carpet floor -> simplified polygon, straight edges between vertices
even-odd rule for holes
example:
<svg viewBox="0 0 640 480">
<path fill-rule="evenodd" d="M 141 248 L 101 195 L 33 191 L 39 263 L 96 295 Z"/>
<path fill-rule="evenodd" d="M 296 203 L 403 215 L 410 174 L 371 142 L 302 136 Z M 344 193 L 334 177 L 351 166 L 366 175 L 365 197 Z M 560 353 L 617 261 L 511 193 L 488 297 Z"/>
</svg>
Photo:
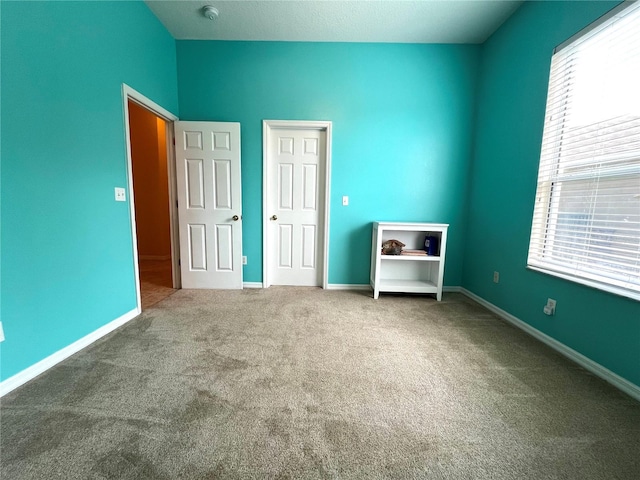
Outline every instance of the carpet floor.
<svg viewBox="0 0 640 480">
<path fill-rule="evenodd" d="M 424 296 L 384 295 L 373 301 L 370 292 L 329 291 L 313 288 L 272 287 L 264 290 L 222 291 L 181 290 L 142 313 L 140 317 L 1 399 L 0 477 L 8 479 L 348 479 L 638 479 L 640 474 L 640 404 L 460 294 L 445 294 L 441 303 Z"/>
</svg>

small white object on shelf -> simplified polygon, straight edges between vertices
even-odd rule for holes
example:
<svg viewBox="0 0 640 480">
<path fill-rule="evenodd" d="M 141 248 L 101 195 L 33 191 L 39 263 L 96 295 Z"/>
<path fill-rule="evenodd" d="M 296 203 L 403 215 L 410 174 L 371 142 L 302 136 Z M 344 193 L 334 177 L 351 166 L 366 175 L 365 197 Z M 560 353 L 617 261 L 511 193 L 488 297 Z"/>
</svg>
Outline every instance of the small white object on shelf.
<svg viewBox="0 0 640 480">
<path fill-rule="evenodd" d="M 380 292 L 427 293 L 435 294 L 437 300 L 441 302 L 444 270 L 448 224 L 424 223 L 373 222 L 370 282 L 373 291 L 373 298 L 377 300 Z M 393 255 L 386 255 L 382 253 L 382 243 L 387 240 L 392 239 L 398 240 L 406 245 L 405 250 L 422 250 L 427 236 L 436 237 L 438 241 L 438 247 L 437 255 L 417 254 Z"/>
</svg>

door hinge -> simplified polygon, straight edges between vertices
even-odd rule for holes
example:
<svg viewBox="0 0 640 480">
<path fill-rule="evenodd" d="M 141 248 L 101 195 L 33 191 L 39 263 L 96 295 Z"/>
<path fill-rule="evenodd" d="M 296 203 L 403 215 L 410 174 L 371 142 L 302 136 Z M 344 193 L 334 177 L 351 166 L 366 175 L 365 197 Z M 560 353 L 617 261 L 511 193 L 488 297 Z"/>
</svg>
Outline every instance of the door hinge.
<svg viewBox="0 0 640 480">
<path fill-rule="evenodd" d="M 177 209 L 179 205 L 178 204 L 178 200 L 176 200 L 175 205 Z"/>
<path fill-rule="evenodd" d="M 181 266 L 181 259 L 178 259 L 178 266 Z"/>
<path fill-rule="evenodd" d="M 173 145 L 175 146 L 176 142 L 175 144 L 175 137 L 173 137 L 172 140 Z"/>
</svg>

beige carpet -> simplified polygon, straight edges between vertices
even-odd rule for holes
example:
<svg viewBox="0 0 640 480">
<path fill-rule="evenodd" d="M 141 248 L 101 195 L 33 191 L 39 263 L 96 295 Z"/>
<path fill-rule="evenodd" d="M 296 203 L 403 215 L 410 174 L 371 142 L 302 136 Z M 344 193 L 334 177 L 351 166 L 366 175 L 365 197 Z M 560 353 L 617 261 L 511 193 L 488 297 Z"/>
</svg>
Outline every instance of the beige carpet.
<svg viewBox="0 0 640 480">
<path fill-rule="evenodd" d="M 2 399 L 0 473 L 2 479 L 166 479 L 261 478 L 286 479 L 346 478 L 513 479 L 637 479 L 640 471 L 640 404 L 458 294 L 445 294 L 442 303 L 428 297 L 383 295 L 376 302 L 368 292 L 330 291 L 308 288 L 273 287 L 266 290 L 224 291 L 179 291 L 110 336 Z"/>
</svg>

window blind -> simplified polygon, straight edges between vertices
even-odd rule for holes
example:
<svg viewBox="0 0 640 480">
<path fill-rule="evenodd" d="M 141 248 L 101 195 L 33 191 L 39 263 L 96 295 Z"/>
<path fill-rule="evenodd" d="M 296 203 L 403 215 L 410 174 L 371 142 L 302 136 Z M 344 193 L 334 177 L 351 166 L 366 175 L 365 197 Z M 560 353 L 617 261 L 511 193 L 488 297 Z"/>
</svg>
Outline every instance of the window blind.
<svg viewBox="0 0 640 480">
<path fill-rule="evenodd" d="M 528 261 L 530 267 L 635 298 L 640 299 L 640 1 L 626 7 L 555 53 L 552 57 L 543 136 Z"/>
</svg>

